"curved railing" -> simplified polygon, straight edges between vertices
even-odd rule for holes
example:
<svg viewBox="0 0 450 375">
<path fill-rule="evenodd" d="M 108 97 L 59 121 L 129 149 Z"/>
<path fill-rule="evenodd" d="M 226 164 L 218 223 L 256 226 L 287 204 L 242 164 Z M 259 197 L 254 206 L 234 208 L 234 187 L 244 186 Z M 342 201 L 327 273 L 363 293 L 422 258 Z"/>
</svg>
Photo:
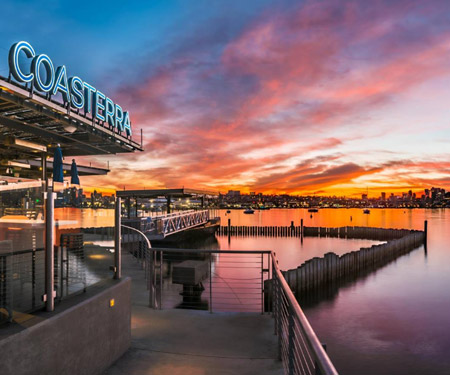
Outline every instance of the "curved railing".
<svg viewBox="0 0 450 375">
<path fill-rule="evenodd" d="M 280 270 L 278 266 L 275 254 L 272 254 L 272 286 L 273 310 L 275 321 L 275 331 L 278 336 L 278 344 L 279 356 L 283 363 L 286 374 L 291 374 L 332 375 L 337 375 L 338 373 L 327 354 L 308 321 Z"/>
<path fill-rule="evenodd" d="M 142 266 L 144 270 L 145 277 L 147 280 L 147 287 L 149 291 L 149 303 L 150 307 L 157 308 L 156 293 L 156 274 L 154 266 L 156 262 L 156 252 L 151 250 L 152 249 L 150 241 L 146 235 L 141 231 L 135 228 L 121 224 L 121 247 L 132 254 Z"/>
</svg>

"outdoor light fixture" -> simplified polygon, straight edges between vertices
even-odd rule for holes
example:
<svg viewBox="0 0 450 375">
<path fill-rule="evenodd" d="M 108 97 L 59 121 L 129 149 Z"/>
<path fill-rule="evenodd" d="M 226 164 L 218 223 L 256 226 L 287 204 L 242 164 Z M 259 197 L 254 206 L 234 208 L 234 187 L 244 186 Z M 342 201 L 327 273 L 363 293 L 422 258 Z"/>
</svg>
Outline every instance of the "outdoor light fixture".
<svg viewBox="0 0 450 375">
<path fill-rule="evenodd" d="M 9 167 L 16 167 L 30 169 L 30 165 L 28 163 L 24 163 L 15 161 L 2 161 L 4 162 L 0 162 L 0 164 L 5 165 Z M 11 169 L 12 171 L 12 168 L 6 168 L 8 169 L 6 170 Z"/>
<path fill-rule="evenodd" d="M 12 137 L 8 137 L 10 138 L 7 138 L 5 144 L 11 146 L 26 149 L 30 149 L 37 152 L 47 152 L 47 147 L 43 145 L 20 139 Z"/>
<path fill-rule="evenodd" d="M 70 133 L 72 133 L 76 131 L 77 130 L 77 126 L 70 124 L 63 124 L 63 126 L 64 130 Z"/>
</svg>

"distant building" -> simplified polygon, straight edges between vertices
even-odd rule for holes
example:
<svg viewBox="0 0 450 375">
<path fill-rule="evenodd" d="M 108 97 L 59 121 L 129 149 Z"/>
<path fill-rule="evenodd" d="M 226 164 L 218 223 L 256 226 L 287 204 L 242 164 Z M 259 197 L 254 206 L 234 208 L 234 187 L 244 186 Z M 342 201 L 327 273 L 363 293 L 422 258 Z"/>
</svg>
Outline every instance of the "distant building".
<svg viewBox="0 0 450 375">
<path fill-rule="evenodd" d="M 363 201 L 367 201 L 368 199 L 368 194 L 362 194 L 362 199 Z"/>
<path fill-rule="evenodd" d="M 239 197 L 241 195 L 239 190 L 229 190 L 227 194 L 228 197 Z"/>
<path fill-rule="evenodd" d="M 383 192 L 381 194 L 381 199 L 382 201 L 386 201 L 386 194 L 387 193 Z"/>
</svg>

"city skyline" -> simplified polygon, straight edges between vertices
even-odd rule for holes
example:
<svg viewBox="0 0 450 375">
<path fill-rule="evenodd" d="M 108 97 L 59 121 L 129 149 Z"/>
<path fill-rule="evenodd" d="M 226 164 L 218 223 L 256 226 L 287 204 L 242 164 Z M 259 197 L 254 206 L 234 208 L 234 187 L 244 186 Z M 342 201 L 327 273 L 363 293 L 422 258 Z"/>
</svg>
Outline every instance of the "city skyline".
<svg viewBox="0 0 450 375">
<path fill-rule="evenodd" d="M 432 186 L 450 188 L 449 135 L 448 131 L 450 67 L 447 57 L 450 49 L 450 4 L 438 1 L 382 1 L 369 4 L 363 1 L 339 2 L 249 1 L 244 4 L 196 1 L 187 10 L 180 1 L 153 2 L 149 5 L 128 7 L 118 2 L 108 9 L 107 3 L 81 4 L 75 9 L 57 2 L 47 9 L 37 4 L 6 2 L 0 53 L 5 64 L 9 45 L 24 39 L 53 58 L 56 64 L 66 63 L 69 70 L 83 77 L 129 109 L 135 138 L 143 127 L 145 152 L 114 157 L 78 158 L 77 162 L 111 163 L 112 172 L 104 178 L 83 178 L 82 184 L 112 189 L 188 186 L 225 191 L 234 189 L 249 192 L 359 196 L 368 188 L 369 196 L 379 196 L 383 191 L 398 193 L 410 190 L 418 193 Z M 7 75 L 7 66 L 1 65 L 0 74 Z M 95 11 L 102 12 L 103 17 L 95 17 Z"/>
</svg>

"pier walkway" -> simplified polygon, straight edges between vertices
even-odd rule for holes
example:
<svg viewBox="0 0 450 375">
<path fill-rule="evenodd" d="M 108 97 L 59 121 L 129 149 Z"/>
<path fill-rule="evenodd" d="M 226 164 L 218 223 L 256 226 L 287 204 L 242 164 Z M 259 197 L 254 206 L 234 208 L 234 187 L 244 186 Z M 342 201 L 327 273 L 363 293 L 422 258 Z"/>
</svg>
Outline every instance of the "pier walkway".
<svg viewBox="0 0 450 375">
<path fill-rule="evenodd" d="M 132 340 L 130 349 L 103 375 L 117 375 L 121 374 L 138 375 L 148 374 L 157 375 L 167 374 L 176 375 L 209 375 L 256 374 L 279 375 L 283 373 L 282 362 L 277 360 L 277 338 L 274 334 L 274 323 L 271 316 L 257 313 L 210 313 L 206 311 L 172 309 L 155 310 L 148 307 L 148 293 L 143 271 L 132 255 L 123 250 L 122 268 L 123 277 L 132 276 Z"/>
</svg>

